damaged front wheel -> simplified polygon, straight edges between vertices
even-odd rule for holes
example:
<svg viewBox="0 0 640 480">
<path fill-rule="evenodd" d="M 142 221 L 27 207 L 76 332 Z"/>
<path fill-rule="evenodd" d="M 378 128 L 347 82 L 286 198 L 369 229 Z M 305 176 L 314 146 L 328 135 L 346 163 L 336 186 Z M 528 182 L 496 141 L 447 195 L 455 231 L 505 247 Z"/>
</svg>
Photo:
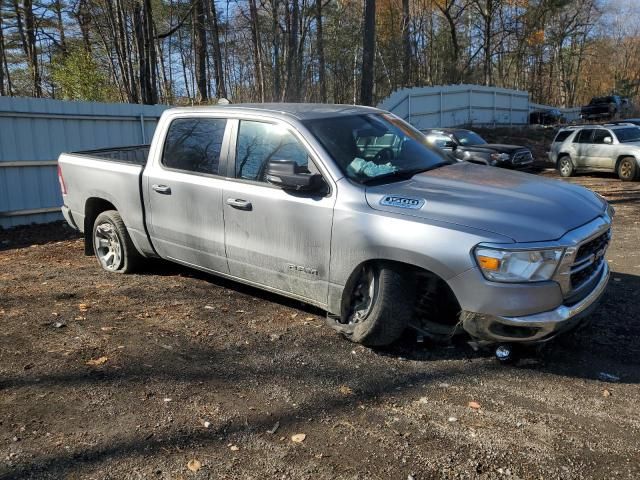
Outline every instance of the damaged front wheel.
<svg viewBox="0 0 640 480">
<path fill-rule="evenodd" d="M 414 303 L 414 294 L 410 276 L 400 268 L 392 264 L 367 264 L 360 269 L 348 287 L 349 296 L 343 303 L 343 313 L 339 319 L 333 318 L 329 320 L 332 327 L 339 332 L 349 340 L 369 346 L 377 346 L 388 345 L 400 337 L 411 319 Z"/>
</svg>

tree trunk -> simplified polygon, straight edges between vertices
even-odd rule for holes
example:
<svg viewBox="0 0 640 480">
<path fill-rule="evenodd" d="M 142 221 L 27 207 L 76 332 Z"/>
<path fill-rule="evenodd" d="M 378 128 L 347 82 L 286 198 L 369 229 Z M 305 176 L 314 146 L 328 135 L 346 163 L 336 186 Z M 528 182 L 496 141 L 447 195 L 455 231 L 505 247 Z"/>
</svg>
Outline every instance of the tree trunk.
<svg viewBox="0 0 640 480">
<path fill-rule="evenodd" d="M 292 0 L 292 4 L 290 20 L 286 67 L 287 82 L 286 89 L 286 98 L 288 102 L 297 102 L 300 98 L 300 69 L 298 64 L 299 20 L 300 13 L 299 0 Z"/>
<path fill-rule="evenodd" d="M 5 83 L 5 48 L 3 28 L 3 6 L 0 2 L 0 96 L 6 96 Z"/>
<path fill-rule="evenodd" d="M 282 97 L 281 81 L 280 60 L 280 51 L 279 20 L 278 12 L 279 8 L 279 0 L 272 0 L 272 24 L 273 46 L 273 75 L 274 79 L 273 90 L 273 101 L 279 101 Z"/>
<path fill-rule="evenodd" d="M 318 78 L 319 84 L 320 102 L 325 103 L 327 102 L 326 78 L 326 73 L 324 49 L 323 20 L 322 19 L 322 0 L 316 0 L 316 12 L 317 44 L 318 66 Z"/>
<path fill-rule="evenodd" d="M 90 32 L 91 16 L 90 11 L 88 4 L 88 0 L 79 0 L 78 5 L 78 9 L 75 15 L 79 26 L 82 39 L 85 51 L 91 53 L 92 49 L 91 39 Z"/>
<path fill-rule="evenodd" d="M 409 0 L 402 0 L 402 32 L 403 54 L 403 86 L 407 86 L 411 84 L 412 64 L 412 55 L 410 31 L 410 9 Z"/>
<path fill-rule="evenodd" d="M 16 25 L 31 74 L 32 86 L 32 95 L 35 97 L 42 97 L 41 81 L 37 55 L 35 23 L 32 0 L 24 0 L 22 8 L 22 13 L 18 0 L 14 0 L 14 5 L 16 17 Z"/>
<path fill-rule="evenodd" d="M 61 0 L 55 0 L 53 7 L 56 15 L 57 27 L 59 35 L 59 39 L 60 47 L 63 53 L 67 53 L 67 50 L 64 25 L 62 13 L 62 5 Z"/>
<path fill-rule="evenodd" d="M 257 8 L 255 0 L 249 0 L 249 4 L 251 27 L 252 47 L 254 60 L 255 72 L 258 89 L 259 101 L 264 103 L 265 99 L 265 91 L 263 67 L 261 58 L 260 37 Z"/>
<path fill-rule="evenodd" d="M 205 18 L 203 0 L 195 0 L 195 6 L 193 10 L 193 34 L 194 54 L 196 82 L 199 96 L 198 100 L 205 103 L 208 99 L 206 69 L 207 57 L 207 46 L 206 39 Z"/>
<path fill-rule="evenodd" d="M 218 98 L 226 98 L 227 96 L 222 58 L 221 46 L 220 44 L 219 31 L 218 16 L 215 3 L 215 0 L 211 0 L 208 4 L 209 5 L 208 14 L 211 27 L 214 62 L 214 69 L 216 89 L 216 94 Z"/>
<path fill-rule="evenodd" d="M 360 103 L 363 105 L 373 105 L 374 68 L 375 54 L 375 0 L 365 0 L 364 19 L 363 46 L 360 97 Z"/>
</svg>

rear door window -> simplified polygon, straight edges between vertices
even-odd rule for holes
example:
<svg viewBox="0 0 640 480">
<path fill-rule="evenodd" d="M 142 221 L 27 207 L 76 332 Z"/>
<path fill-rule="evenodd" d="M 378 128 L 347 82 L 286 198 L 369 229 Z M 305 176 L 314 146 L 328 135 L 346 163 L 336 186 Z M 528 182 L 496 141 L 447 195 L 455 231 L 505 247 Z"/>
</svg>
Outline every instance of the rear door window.
<svg viewBox="0 0 640 480">
<path fill-rule="evenodd" d="M 190 172 L 218 175 L 222 146 L 227 120 L 211 118 L 180 118 L 174 120 L 169 127 L 165 141 L 161 163 L 169 168 Z"/>
<path fill-rule="evenodd" d="M 584 130 L 580 130 L 574 139 L 574 143 L 590 143 L 593 132 L 593 129 L 582 129 Z"/>
<path fill-rule="evenodd" d="M 564 130 L 566 131 L 562 131 L 558 132 L 553 142 L 553 143 L 557 143 L 562 142 L 568 138 L 571 135 L 572 131 L 570 130 Z"/>
</svg>

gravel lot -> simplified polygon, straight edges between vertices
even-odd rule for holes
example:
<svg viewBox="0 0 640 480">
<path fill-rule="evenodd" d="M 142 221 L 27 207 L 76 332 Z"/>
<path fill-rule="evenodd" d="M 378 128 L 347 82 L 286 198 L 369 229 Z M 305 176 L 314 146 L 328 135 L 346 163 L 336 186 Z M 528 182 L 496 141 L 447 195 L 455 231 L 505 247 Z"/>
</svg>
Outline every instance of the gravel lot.
<svg viewBox="0 0 640 480">
<path fill-rule="evenodd" d="M 154 262 L 138 275 L 121 276 L 104 273 L 93 258 L 84 257 L 81 239 L 58 223 L 0 233 L 0 479 L 235 478 L 358 479 L 499 478 L 529 479 L 640 478 L 640 205 L 640 182 L 625 185 L 612 176 L 582 176 L 571 179 L 603 194 L 617 209 L 614 238 L 608 257 L 614 272 L 608 291 L 589 328 L 556 341 L 537 357 L 525 358 L 514 366 L 499 366 L 489 353 L 475 352 L 463 343 L 449 346 L 417 344 L 410 334 L 395 347 L 373 351 L 347 342 L 326 327 L 320 310 L 164 262 Z M 296 434 L 306 434 L 303 442 L 291 440 Z"/>
</svg>

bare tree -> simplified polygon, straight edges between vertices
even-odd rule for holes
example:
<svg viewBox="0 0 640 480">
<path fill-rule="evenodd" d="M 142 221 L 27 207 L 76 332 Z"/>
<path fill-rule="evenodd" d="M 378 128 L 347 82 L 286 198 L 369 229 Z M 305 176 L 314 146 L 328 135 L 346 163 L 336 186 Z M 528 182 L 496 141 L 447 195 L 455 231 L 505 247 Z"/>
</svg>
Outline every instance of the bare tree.
<svg viewBox="0 0 640 480">
<path fill-rule="evenodd" d="M 374 72 L 375 48 L 376 8 L 375 0 L 365 0 L 363 45 L 361 77 L 360 99 L 360 103 L 364 105 L 373 105 Z"/>
</svg>

